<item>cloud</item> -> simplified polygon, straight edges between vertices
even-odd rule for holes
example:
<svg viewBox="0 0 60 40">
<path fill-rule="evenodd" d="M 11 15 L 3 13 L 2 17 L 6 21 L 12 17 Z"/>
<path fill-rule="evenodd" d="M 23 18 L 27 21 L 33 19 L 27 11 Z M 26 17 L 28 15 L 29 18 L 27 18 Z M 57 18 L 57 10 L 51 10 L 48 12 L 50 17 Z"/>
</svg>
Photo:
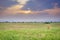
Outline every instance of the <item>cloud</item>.
<svg viewBox="0 0 60 40">
<path fill-rule="evenodd" d="M 1 16 L 6 8 L 4 7 L 0 7 L 0 16 Z"/>
<path fill-rule="evenodd" d="M 51 14 L 55 15 L 60 13 L 60 8 L 55 8 L 53 9 L 48 9 L 41 11 L 49 14 Z"/>
<path fill-rule="evenodd" d="M 20 3 L 18 4 L 23 4 L 23 5 L 27 3 L 29 0 L 17 0 L 16 1 Z"/>
<path fill-rule="evenodd" d="M 6 15 L 9 14 L 19 14 L 17 13 L 24 14 L 35 14 L 42 13 L 46 13 L 55 15 L 60 13 L 60 8 L 57 8 L 47 9 L 40 11 L 36 10 L 38 11 L 30 10 L 31 9 L 27 10 L 22 10 L 20 9 L 24 6 L 20 5 L 14 5 L 12 6 L 7 8 L 2 11 L 1 10 L 2 14 L 6 13 Z"/>
<path fill-rule="evenodd" d="M 58 3 L 54 3 L 53 5 L 54 7 L 50 9 L 46 9 L 42 11 L 47 13 L 51 14 L 54 14 L 55 15 L 60 13 L 60 8 L 58 8 Z"/>
<path fill-rule="evenodd" d="M 18 4 L 18 2 L 10 0 L 0 0 L 0 7 L 3 6 L 1 7 L 6 7 L 6 8 L 11 6 L 14 5 Z"/>
<path fill-rule="evenodd" d="M 20 6 L 21 4 L 24 8 L 24 4 L 25 6 L 26 4 L 29 0 L 12 0 L 18 2 Z"/>
<path fill-rule="evenodd" d="M 37 13 L 46 13 L 50 14 L 57 15 L 60 13 L 60 8 L 58 7 L 58 3 L 53 3 L 53 8 L 47 9 L 45 9 L 41 11 L 37 11 Z M 36 12 L 36 11 L 35 10 L 35 12 Z"/>
<path fill-rule="evenodd" d="M 41 11 L 36 10 L 36 11 L 28 9 L 29 10 L 23 10 L 20 8 L 24 7 L 24 6 L 27 2 L 27 0 L 26 0 L 23 2 L 22 0 L 18 1 L 20 0 L 17 0 L 20 4 L 15 5 L 8 7 L 5 9 L 4 10 L 1 6 L 0 9 L 3 9 L 3 11 L 1 11 L 0 12 L 2 12 L 3 15 L 5 12 L 6 16 L 8 14 L 19 14 L 17 13 L 24 14 L 36 14 L 40 13 L 38 14 L 45 13 L 51 14 L 55 15 L 60 13 L 60 8 L 58 8 L 58 3 L 54 3 L 53 6 L 55 7 L 48 9 L 44 9 Z"/>
<path fill-rule="evenodd" d="M 22 10 L 20 9 L 24 6 L 20 5 L 14 5 L 10 7 L 9 7 L 5 9 L 4 9 L 2 13 L 4 14 L 5 12 L 6 16 L 8 14 L 17 14 L 19 13 L 22 14 L 20 13 L 27 14 L 31 13 L 31 10 Z"/>
</svg>

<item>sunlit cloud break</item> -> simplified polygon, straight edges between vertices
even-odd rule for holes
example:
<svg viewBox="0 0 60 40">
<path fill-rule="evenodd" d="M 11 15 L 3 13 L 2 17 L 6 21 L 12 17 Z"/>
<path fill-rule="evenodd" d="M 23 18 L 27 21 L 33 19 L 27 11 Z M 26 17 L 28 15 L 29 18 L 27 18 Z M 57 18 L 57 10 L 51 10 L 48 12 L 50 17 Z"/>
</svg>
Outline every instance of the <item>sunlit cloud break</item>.
<svg viewBox="0 0 60 40">
<path fill-rule="evenodd" d="M 23 7 L 20 5 L 14 5 L 10 7 L 9 7 L 2 11 L 1 11 L 3 15 L 4 13 L 11 14 L 18 14 L 18 13 L 22 14 L 20 13 L 25 14 L 36 14 L 40 13 L 38 14 L 42 13 L 46 13 L 56 15 L 54 14 L 59 14 L 60 12 L 60 8 L 57 8 L 47 9 L 40 11 L 36 10 L 38 11 L 30 10 L 31 9 L 25 10 L 20 10 L 22 9 L 19 9 Z"/>
<path fill-rule="evenodd" d="M 12 0 L 18 2 L 20 6 L 23 6 L 21 8 L 25 6 L 23 5 L 27 5 L 25 4 L 30 0 Z"/>
<path fill-rule="evenodd" d="M 30 10 L 23 10 L 19 9 L 23 6 L 19 5 L 14 5 L 10 7 L 9 7 L 2 11 L 4 12 L 1 13 L 5 14 L 3 13 L 11 14 L 15 14 L 20 13 L 21 15 L 21 13 L 25 14 L 29 14 L 33 12 L 29 9 Z"/>
</svg>

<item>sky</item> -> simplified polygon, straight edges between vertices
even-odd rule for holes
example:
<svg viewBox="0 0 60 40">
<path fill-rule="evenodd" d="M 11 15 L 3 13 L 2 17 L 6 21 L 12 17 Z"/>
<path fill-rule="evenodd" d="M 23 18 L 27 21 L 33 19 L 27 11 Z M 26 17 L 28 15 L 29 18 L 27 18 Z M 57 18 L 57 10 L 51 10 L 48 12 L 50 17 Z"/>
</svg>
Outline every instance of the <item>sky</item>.
<svg viewBox="0 0 60 40">
<path fill-rule="evenodd" d="M 34 21 L 39 22 L 51 21 L 55 22 L 58 21 L 56 22 L 60 22 L 60 0 L 0 0 L 0 22 L 3 21 L 7 21 L 14 22 L 12 21 L 19 22 L 17 21 L 22 22 L 24 21 L 25 22 L 36 22 Z"/>
</svg>

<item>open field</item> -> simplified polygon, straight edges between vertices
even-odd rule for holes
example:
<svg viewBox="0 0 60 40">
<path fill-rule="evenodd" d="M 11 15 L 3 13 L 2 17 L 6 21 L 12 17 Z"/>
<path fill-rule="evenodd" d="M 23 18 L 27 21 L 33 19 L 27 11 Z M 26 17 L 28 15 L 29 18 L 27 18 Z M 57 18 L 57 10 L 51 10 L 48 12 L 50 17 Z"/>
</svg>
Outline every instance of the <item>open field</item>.
<svg viewBox="0 0 60 40">
<path fill-rule="evenodd" d="M 0 23 L 0 40 L 60 40 L 60 23 L 52 23 L 48 24 L 42 23 Z"/>
</svg>

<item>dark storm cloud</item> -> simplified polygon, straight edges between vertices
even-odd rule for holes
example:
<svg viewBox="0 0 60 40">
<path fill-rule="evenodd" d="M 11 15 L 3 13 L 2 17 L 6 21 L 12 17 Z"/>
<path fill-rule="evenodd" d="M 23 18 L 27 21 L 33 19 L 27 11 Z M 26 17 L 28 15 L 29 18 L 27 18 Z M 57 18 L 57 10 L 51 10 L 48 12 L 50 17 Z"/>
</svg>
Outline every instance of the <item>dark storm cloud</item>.
<svg viewBox="0 0 60 40">
<path fill-rule="evenodd" d="M 15 2 L 17 1 L 8 0 L 0 0 L 0 7 L 8 7 L 19 3 Z"/>
<path fill-rule="evenodd" d="M 39 10 L 50 9 L 54 7 L 55 5 L 53 4 L 58 3 L 58 5 L 56 6 L 60 7 L 60 0 L 31 0 L 28 2 L 27 3 L 23 9 L 31 8 L 29 9 L 34 10 Z"/>
<path fill-rule="evenodd" d="M 39 3 L 41 3 L 41 2 L 47 5 L 47 4 L 51 4 L 58 3 L 59 8 L 60 6 L 60 0 L 35 0 Z"/>
</svg>

